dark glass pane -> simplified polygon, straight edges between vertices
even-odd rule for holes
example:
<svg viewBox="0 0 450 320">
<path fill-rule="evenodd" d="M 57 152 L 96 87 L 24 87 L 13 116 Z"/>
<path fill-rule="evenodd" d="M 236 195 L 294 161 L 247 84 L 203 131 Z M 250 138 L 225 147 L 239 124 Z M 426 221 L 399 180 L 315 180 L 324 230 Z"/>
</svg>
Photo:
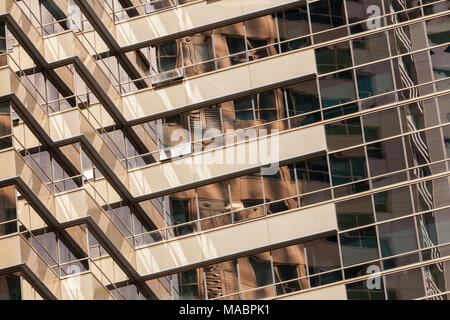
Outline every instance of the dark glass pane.
<svg viewBox="0 0 450 320">
<path fill-rule="evenodd" d="M 315 36 L 314 39 L 315 43 L 318 43 L 346 36 L 347 32 L 346 28 L 334 29 L 337 27 L 345 25 L 345 12 L 343 0 L 332 0 L 330 1 L 318 1 L 309 4 L 312 32 L 315 33 L 326 30 L 328 31 Z"/>
<path fill-rule="evenodd" d="M 382 224 L 378 226 L 380 240 L 380 244 L 381 252 L 383 257 L 387 257 L 415 250 L 417 249 L 417 242 L 414 222 L 413 218 L 407 218 Z"/>
<path fill-rule="evenodd" d="M 4 276 L 0 276 L 0 300 L 21 300 L 22 298 L 20 277 L 19 276 L 11 275 L 8 275 Z"/>
<path fill-rule="evenodd" d="M 331 168 L 332 180 L 334 186 L 359 180 L 363 179 L 367 177 L 365 156 L 363 148 L 357 148 L 353 149 L 347 150 L 329 155 L 329 159 Z"/>
<path fill-rule="evenodd" d="M 359 97 L 364 98 L 380 94 L 394 90 L 391 71 L 391 67 L 389 62 L 381 62 L 374 64 L 356 69 L 356 74 L 358 86 Z"/>
<path fill-rule="evenodd" d="M 321 94 L 322 106 L 323 108 L 352 101 L 356 99 L 355 88 L 353 79 L 353 75 L 352 71 L 344 71 L 320 78 L 319 83 Z"/>
<path fill-rule="evenodd" d="M 297 177 L 299 184 L 299 190 L 300 194 L 311 192 L 325 188 L 329 187 L 330 183 L 328 170 L 328 166 L 326 156 L 322 156 L 320 157 L 313 158 L 300 162 L 296 163 Z"/>
<path fill-rule="evenodd" d="M 369 280 L 352 283 L 346 285 L 347 296 L 348 300 L 386 300 L 384 290 L 384 286 L 381 277 L 379 277 L 372 280 Z M 368 285 L 368 281 L 372 281 L 376 283 Z M 376 285 L 379 283 L 379 286 Z"/>
<path fill-rule="evenodd" d="M 301 7 L 290 9 L 283 11 L 277 13 L 278 26 L 280 41 L 285 41 L 290 39 L 299 38 L 294 40 L 282 43 L 281 46 L 282 52 L 286 52 L 310 45 L 311 43 L 310 37 L 306 37 L 302 38 L 301 37 L 309 34 L 310 31 L 306 5 Z"/>
<path fill-rule="evenodd" d="M 432 46 L 446 43 L 450 41 L 450 16 L 446 16 L 442 17 L 428 20 L 426 22 L 427 35 L 429 43 L 429 46 Z M 445 4 L 441 2 L 440 6 L 445 6 Z"/>
<path fill-rule="evenodd" d="M 383 266 L 384 270 L 387 270 L 395 268 L 413 264 L 420 262 L 420 254 L 416 252 L 415 253 L 398 256 L 394 257 L 395 258 L 385 259 L 383 262 Z"/>
<path fill-rule="evenodd" d="M 450 209 L 443 209 L 434 212 L 430 212 L 416 217 L 418 227 L 420 244 L 422 248 L 426 248 L 431 246 L 435 246 L 439 244 L 444 244 L 450 242 Z M 434 253 L 438 252 L 440 249 L 433 249 Z"/>
<path fill-rule="evenodd" d="M 369 196 L 354 199 L 336 203 L 336 210 L 338 222 L 339 229 L 342 230 L 354 228 L 362 226 L 373 223 L 374 221 L 372 205 L 371 197 Z"/>
<path fill-rule="evenodd" d="M 405 158 L 404 156 L 402 140 L 400 137 L 393 139 L 367 145 L 367 150 L 368 160 L 370 171 L 371 176 L 376 176 L 387 173 L 400 170 L 406 168 Z"/>
<path fill-rule="evenodd" d="M 370 142 L 376 140 L 390 137 L 401 133 L 397 109 L 391 109 L 369 114 L 362 116 L 362 119 L 364 127 L 365 138 L 366 142 Z"/>
<path fill-rule="evenodd" d="M 358 112 L 358 105 L 353 103 L 334 108 L 330 108 L 323 110 L 324 120 L 326 120 L 330 119 L 349 114 L 353 113 Z"/>
<path fill-rule="evenodd" d="M 360 116 L 353 118 L 339 121 L 329 124 L 325 125 L 327 145 L 330 151 L 331 151 L 348 147 L 358 145 L 363 143 L 363 138 L 361 128 Z"/>
<path fill-rule="evenodd" d="M 377 221 L 381 221 L 390 219 L 413 213 L 412 202 L 409 187 L 403 187 L 374 194 L 374 202 Z"/>
<path fill-rule="evenodd" d="M 363 37 L 352 40 L 354 59 L 355 65 L 358 65 L 376 61 L 389 57 L 389 46 L 388 46 L 386 33 L 383 32 Z"/>
<path fill-rule="evenodd" d="M 449 182 L 447 177 L 437 179 L 425 181 L 412 186 L 413 198 L 415 206 L 415 211 L 418 212 L 430 210 L 446 206 L 450 204 L 450 197 Z"/>
<path fill-rule="evenodd" d="M 320 109 L 320 103 L 318 98 L 317 85 L 315 80 L 311 80 L 303 82 L 284 88 L 286 93 L 288 108 L 290 118 L 300 114 L 306 113 Z"/>
<path fill-rule="evenodd" d="M 403 271 L 391 275 L 385 276 L 385 284 L 388 297 L 388 300 L 409 300 L 421 297 L 425 295 L 421 268 L 411 270 Z"/>
<path fill-rule="evenodd" d="M 340 268 L 340 263 L 338 245 L 336 236 L 330 236 L 332 237 L 323 238 L 307 242 L 305 244 L 307 255 L 308 269 L 310 274 L 320 273 Z"/>
<path fill-rule="evenodd" d="M 192 269 L 194 270 L 185 271 L 178 274 L 179 292 L 181 300 L 204 299 L 202 292 L 204 292 L 202 286 L 202 281 L 198 280 L 203 278 L 203 274 L 201 273 L 201 269 Z"/>
<path fill-rule="evenodd" d="M 350 51 L 349 42 L 345 42 L 336 44 L 325 47 L 319 48 L 315 50 L 316 59 L 317 67 L 319 74 L 327 73 L 351 67 L 352 65 L 351 55 Z"/>
<path fill-rule="evenodd" d="M 440 47 L 430 50 L 431 59 L 432 63 L 432 68 L 435 80 L 443 79 L 449 77 L 450 77 L 450 54 L 449 45 Z"/>
<path fill-rule="evenodd" d="M 379 258 L 378 253 L 378 249 L 377 242 L 375 226 L 366 228 L 346 232 L 340 235 L 341 249 L 343 258 L 344 266 L 360 263 L 366 261 L 374 260 Z"/>
</svg>

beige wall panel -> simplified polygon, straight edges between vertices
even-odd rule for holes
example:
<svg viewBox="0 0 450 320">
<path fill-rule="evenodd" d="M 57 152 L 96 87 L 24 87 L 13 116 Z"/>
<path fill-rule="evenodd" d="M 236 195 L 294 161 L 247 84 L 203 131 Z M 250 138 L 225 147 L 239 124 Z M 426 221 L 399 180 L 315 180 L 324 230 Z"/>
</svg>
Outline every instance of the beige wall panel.
<svg viewBox="0 0 450 320">
<path fill-rule="evenodd" d="M 301 210 L 296 210 L 289 213 L 271 217 L 268 226 L 268 231 L 270 239 L 270 243 L 277 243 L 281 242 L 309 236 L 329 231 L 337 230 L 337 224 L 335 206 L 334 204 L 328 204 Z"/>
<path fill-rule="evenodd" d="M 194 174 L 192 164 L 192 157 L 188 157 L 176 161 L 148 167 L 139 170 L 133 171 L 129 173 L 130 183 L 130 191 L 135 196 L 159 191 L 195 182 L 194 181 Z"/>
<path fill-rule="evenodd" d="M 201 235 L 204 260 L 212 259 L 232 254 L 239 252 L 269 245 L 268 222 L 267 218 L 255 221 L 246 223 L 214 231 L 215 232 L 208 232 Z"/>
<path fill-rule="evenodd" d="M 20 244 L 20 237 L 17 235 L 13 236 L 0 239 L 0 268 L 2 268 L 22 263 L 21 255 Z"/>
<path fill-rule="evenodd" d="M 167 10 L 160 13 L 142 17 L 117 24 L 116 26 L 117 40 L 120 46 L 124 46 L 141 42 L 146 40 L 160 37 L 180 31 L 179 26 L 179 21 L 178 12 L 175 10 Z"/>
<path fill-rule="evenodd" d="M 320 289 L 307 292 L 295 294 L 279 298 L 279 300 L 347 300 L 347 297 L 345 285 L 337 285 Z"/>
<path fill-rule="evenodd" d="M 252 141 L 250 142 L 242 143 L 213 151 L 203 153 L 193 156 L 195 180 L 197 181 L 226 175 L 251 168 L 259 166 L 260 164 L 258 145 L 258 141 Z"/>
<path fill-rule="evenodd" d="M 269 149 L 271 143 L 279 143 L 270 153 L 264 152 L 264 157 L 259 157 L 260 153 L 259 147 L 268 139 L 264 138 L 259 141 L 247 142 L 221 149 L 222 151 L 207 152 L 166 163 L 150 166 L 129 172 L 130 190 L 134 196 L 138 196 L 161 191 L 195 182 L 226 175 L 240 171 L 246 170 L 270 163 L 276 163 L 280 160 L 285 160 L 326 150 L 325 134 L 323 125 L 281 133 L 268 144 Z"/>
<path fill-rule="evenodd" d="M 314 50 L 309 50 L 305 51 L 301 51 L 279 56 L 275 56 L 264 60 L 249 64 L 250 75 L 251 79 L 251 84 L 253 88 L 270 84 L 285 80 L 317 73 L 316 72 L 316 67 Z"/>
<path fill-rule="evenodd" d="M 246 14 L 263 10 L 269 8 L 279 6 L 285 4 L 291 3 L 296 1 L 288 0 L 241 0 L 242 4 L 243 14 Z"/>
<path fill-rule="evenodd" d="M 185 82 L 186 92 L 188 104 L 198 103 L 207 100 L 220 97 L 247 90 L 251 88 L 251 82 L 249 76 L 249 65 L 245 65 L 234 68 L 232 68 L 222 71 L 210 73 L 206 76 L 201 76 L 190 79 Z M 271 81 L 272 84 L 275 81 Z"/>
<path fill-rule="evenodd" d="M 78 275 L 61 280 L 62 292 L 62 300 L 112 300 L 113 298 L 107 289 L 94 277 L 89 272 L 84 274 Z"/>
<path fill-rule="evenodd" d="M 336 230 L 337 226 L 334 204 L 331 204 L 268 217 L 240 224 L 232 225 L 209 232 L 189 236 L 184 238 L 137 249 L 137 267 L 139 273 L 144 274 L 165 271 L 185 265 L 213 259 L 287 241 L 308 237 L 315 234 Z"/>
<path fill-rule="evenodd" d="M 175 10 L 178 12 L 180 26 L 180 30 L 185 30 L 212 23 L 243 15 L 242 14 L 242 7 L 241 0 L 223 0 L 219 1 L 202 1 L 183 6 Z M 245 0 L 244 2 L 249 0 Z"/>
<path fill-rule="evenodd" d="M 325 134 L 325 130 L 323 125 L 319 125 L 303 129 L 295 130 L 287 132 L 282 132 L 279 136 L 279 159 L 282 160 L 289 159 L 298 156 L 311 154 L 316 152 L 328 150 L 327 149 Z"/>
<path fill-rule="evenodd" d="M 14 150 L 9 150 L 11 151 L 4 151 L 0 152 L 0 163 L 4 164 L 0 167 L 0 180 L 6 179 L 9 178 L 16 176 L 15 155 Z"/>
<path fill-rule="evenodd" d="M 128 119 L 134 119 L 153 114 L 157 114 L 188 105 L 185 88 L 183 83 L 179 83 L 173 85 L 155 90 L 146 90 L 123 97 L 124 116 Z"/>
</svg>

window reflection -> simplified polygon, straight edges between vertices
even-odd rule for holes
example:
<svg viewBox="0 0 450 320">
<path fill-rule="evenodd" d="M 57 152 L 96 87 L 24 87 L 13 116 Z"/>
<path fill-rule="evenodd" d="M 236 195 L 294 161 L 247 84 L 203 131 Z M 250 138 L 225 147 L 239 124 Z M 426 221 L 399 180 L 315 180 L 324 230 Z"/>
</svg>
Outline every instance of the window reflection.
<svg viewBox="0 0 450 320">
<path fill-rule="evenodd" d="M 277 17 L 279 34 L 281 43 L 281 48 L 282 52 L 285 52 L 308 46 L 312 43 L 310 37 L 300 37 L 310 34 L 310 29 L 306 7 L 304 7 L 290 9 L 277 13 Z M 301 38 L 290 41 L 282 42 L 294 38 Z"/>
</svg>

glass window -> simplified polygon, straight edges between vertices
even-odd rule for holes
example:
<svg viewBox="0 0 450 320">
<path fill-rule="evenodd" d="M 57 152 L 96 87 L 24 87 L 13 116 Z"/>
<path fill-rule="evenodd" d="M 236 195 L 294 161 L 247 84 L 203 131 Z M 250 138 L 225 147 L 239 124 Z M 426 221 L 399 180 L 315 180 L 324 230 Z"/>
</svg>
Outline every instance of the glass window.
<svg viewBox="0 0 450 320">
<path fill-rule="evenodd" d="M 11 126 L 12 125 L 11 120 L 11 110 L 9 102 L 4 102 L 0 103 L 0 137 L 7 136 L 5 135 L 9 135 L 12 133 Z"/>
<path fill-rule="evenodd" d="M 403 187 L 374 194 L 374 202 L 377 221 L 381 221 L 399 217 L 405 215 L 413 213 L 412 202 L 409 187 Z"/>
<path fill-rule="evenodd" d="M 8 223 L 8 221 L 17 219 L 16 202 L 15 185 L 5 187 L 0 188 L 0 236 L 9 234 L 17 232 L 17 223 L 16 221 Z"/>
<path fill-rule="evenodd" d="M 424 248 L 440 244 L 444 244 L 450 242 L 450 209 L 442 209 L 434 212 L 430 212 L 422 215 L 416 216 L 417 225 L 418 225 L 419 238 L 421 247 Z"/>
<path fill-rule="evenodd" d="M 254 121 L 254 111 L 253 107 L 255 96 L 253 95 L 251 96 L 245 96 L 247 97 L 240 98 L 233 100 L 234 107 L 235 117 L 236 120 L 245 121 Z M 255 124 L 250 124 L 247 126 L 252 126 Z"/>
<path fill-rule="evenodd" d="M 311 241 L 305 243 L 306 253 L 307 251 L 307 257 L 308 269 L 309 275 L 320 273 L 337 269 L 341 267 L 340 262 L 338 246 L 337 240 L 337 236 L 330 236 L 332 237 L 323 238 Z"/>
<path fill-rule="evenodd" d="M 323 108 L 352 101 L 356 99 L 355 88 L 352 71 L 344 71 L 327 76 L 319 78 L 319 83 L 321 94 L 322 108 Z"/>
<path fill-rule="evenodd" d="M 352 41 L 354 60 L 355 65 L 358 65 L 376 61 L 385 58 L 389 57 L 389 47 L 387 41 L 386 33 L 383 32 L 355 39 Z"/>
<path fill-rule="evenodd" d="M 320 121 L 320 113 L 316 113 L 303 116 L 299 116 L 299 115 L 312 112 L 320 109 L 316 80 L 314 79 L 283 88 L 286 94 L 289 116 L 295 118 L 290 119 L 291 127 L 296 127 L 308 124 L 313 122 Z"/>
<path fill-rule="evenodd" d="M 342 230 L 354 228 L 362 226 L 373 223 L 374 220 L 371 197 L 369 196 L 354 199 L 336 203 L 336 210 L 339 229 Z"/>
<path fill-rule="evenodd" d="M 276 286 L 277 295 L 280 295 L 308 288 L 309 286 L 307 279 L 293 280 L 299 278 L 307 276 L 305 250 L 304 245 L 300 244 L 278 249 L 272 251 L 272 256 L 275 280 L 277 282 L 290 281 Z"/>
<path fill-rule="evenodd" d="M 259 287 L 269 285 L 273 283 L 273 273 L 270 252 L 262 253 L 238 259 L 240 282 L 240 287 L 242 291 L 254 289 Z M 243 295 L 243 299 L 259 299 L 275 295 L 273 288 L 269 286 L 260 290 L 255 290 Z"/>
<path fill-rule="evenodd" d="M 449 182 L 447 177 L 438 179 L 426 181 L 416 185 L 413 185 L 412 188 L 414 203 L 416 212 L 431 210 L 434 208 L 439 208 L 450 204 L 450 197 Z"/>
<path fill-rule="evenodd" d="M 449 123 L 450 121 L 450 94 L 446 94 L 448 95 L 444 95 L 437 98 L 439 107 L 441 122 L 442 124 Z"/>
<path fill-rule="evenodd" d="M 179 292 L 180 298 L 181 300 L 204 299 L 203 281 L 200 280 L 203 278 L 202 268 L 198 268 L 200 269 L 195 269 L 182 272 L 178 274 Z"/>
<path fill-rule="evenodd" d="M 328 1 L 317 1 L 309 4 L 312 32 L 315 33 L 322 31 L 327 31 L 314 36 L 314 42 L 317 43 L 323 42 L 343 37 L 347 35 L 347 29 L 344 27 L 338 28 L 336 27 L 344 26 L 346 22 L 343 0 L 332 0 Z"/>
<path fill-rule="evenodd" d="M 324 120 L 326 120 L 334 118 L 353 113 L 358 112 L 358 105 L 354 103 L 350 103 L 352 104 L 349 104 L 333 108 L 328 108 L 325 110 L 323 110 Z"/>
<path fill-rule="evenodd" d="M 198 219 L 197 213 L 195 195 L 193 189 L 173 194 L 169 196 L 170 202 L 170 212 L 171 224 L 175 225 L 181 224 Z M 190 233 L 194 231 L 194 224 L 185 224 L 179 227 L 175 227 L 174 230 L 175 236 L 179 236 Z"/>
<path fill-rule="evenodd" d="M 440 47 L 430 50 L 431 59 L 432 63 L 432 68 L 435 80 L 446 79 L 444 78 L 450 77 L 450 52 L 448 52 L 448 45 Z"/>
<path fill-rule="evenodd" d="M 450 158 L 450 126 L 446 126 L 442 128 L 443 132 L 443 140 L 446 156 L 448 158 Z"/>
<path fill-rule="evenodd" d="M 267 122 L 274 121 L 280 118 L 284 118 L 285 112 L 284 108 L 283 99 L 279 94 L 279 91 L 271 90 L 260 93 L 256 95 L 255 108 L 256 115 L 257 119 L 263 122 Z"/>
<path fill-rule="evenodd" d="M 279 31 L 280 41 L 285 41 L 291 39 L 296 39 L 294 40 L 281 43 L 281 48 L 282 52 L 285 52 L 298 49 L 304 47 L 308 46 L 312 43 L 310 37 L 301 37 L 310 34 L 310 29 L 307 12 L 307 8 L 306 5 L 298 8 L 294 8 L 283 11 L 277 13 L 278 29 Z"/>
<path fill-rule="evenodd" d="M 20 277 L 15 275 L 7 275 L 5 276 L 0 276 L 0 300 L 21 300 L 22 298 Z"/>
<path fill-rule="evenodd" d="M 186 68 L 186 76 L 191 76 L 211 71 L 215 69 L 214 62 L 209 60 L 214 59 L 213 51 L 212 36 L 212 31 L 206 31 L 204 32 L 185 37 L 181 39 L 183 52 L 184 66 L 193 66 Z M 201 63 L 208 60 L 209 62 Z"/>
<path fill-rule="evenodd" d="M 245 31 L 246 32 L 249 60 L 251 61 L 277 54 L 277 46 L 270 46 L 270 44 L 278 43 L 276 20 L 273 15 L 268 15 L 260 17 L 253 19 L 244 21 Z"/>
<path fill-rule="evenodd" d="M 327 145 L 330 151 L 331 151 L 348 147 L 358 145 L 363 143 L 363 138 L 362 134 L 360 117 L 356 117 L 348 119 L 339 121 L 329 124 L 325 125 L 325 129 L 326 135 Z"/>
<path fill-rule="evenodd" d="M 381 142 L 370 144 L 366 146 L 367 150 L 368 160 L 370 171 L 371 176 L 376 176 L 387 173 L 400 170 L 406 168 L 405 158 L 404 153 L 402 139 L 400 138 L 394 138 L 396 139 L 386 140 Z"/>
<path fill-rule="evenodd" d="M 272 202 L 274 203 L 269 204 L 268 209 L 269 213 L 274 213 L 284 211 L 298 207 L 298 203 L 297 198 L 291 199 L 297 195 L 296 184 L 295 179 L 292 179 L 289 168 L 288 166 L 280 166 L 276 174 L 272 175 L 263 175 L 265 198 L 265 202 Z M 278 202 L 273 202 L 279 199 L 287 199 Z"/>
<path fill-rule="evenodd" d="M 344 266 L 348 266 L 354 264 L 361 263 L 367 261 L 374 260 L 379 258 L 378 251 L 376 232 L 375 227 L 366 227 L 368 228 L 359 229 L 343 233 L 340 236 L 340 240 L 343 260 Z"/>
<path fill-rule="evenodd" d="M 218 298 L 223 296 L 232 294 L 240 291 L 238 278 L 237 261 L 235 260 L 228 261 L 217 264 L 204 267 L 203 270 L 205 275 L 206 283 L 207 298 L 209 299 Z M 236 299 L 238 296 L 232 296 L 226 299 Z"/>
<path fill-rule="evenodd" d="M 421 268 L 411 270 L 403 271 L 393 274 L 385 276 L 385 283 L 388 299 L 389 300 L 409 300 L 421 297 L 423 297 L 425 293 L 424 290 L 424 285 Z"/>
<path fill-rule="evenodd" d="M 319 75 L 320 74 L 327 73 L 351 67 L 352 63 L 349 42 L 347 41 L 338 44 L 330 45 L 326 47 L 319 48 L 315 50 L 316 60 Z"/>
<path fill-rule="evenodd" d="M 450 16 L 446 16 L 442 17 L 428 20 L 426 22 L 427 35 L 429 43 L 429 46 L 435 46 L 433 45 L 443 44 L 450 41 Z M 440 5 L 444 5 L 443 3 Z"/>
<path fill-rule="evenodd" d="M 429 265 L 423 268 L 423 276 L 424 276 L 427 295 L 432 295 L 448 291 L 447 277 L 448 275 L 448 269 L 450 266 L 450 264 L 447 260 L 446 262 Z"/>
<path fill-rule="evenodd" d="M 376 281 L 379 279 L 380 286 L 378 287 L 375 285 L 368 287 L 368 282 L 367 280 L 351 283 L 346 285 L 347 299 L 350 300 L 386 300 L 384 290 L 384 285 L 381 277 L 373 280 Z"/>
<path fill-rule="evenodd" d="M 414 222 L 413 218 L 407 218 L 382 224 L 378 226 L 380 242 L 381 253 L 383 257 L 387 257 L 403 253 L 412 251 L 417 249 L 417 242 Z"/>
<path fill-rule="evenodd" d="M 180 44 L 179 40 L 171 40 L 166 42 L 159 44 L 151 48 L 150 52 L 155 54 L 155 62 L 154 69 L 156 66 L 156 73 L 161 73 L 169 71 L 178 68 L 182 67 Z"/>
<path fill-rule="evenodd" d="M 363 148 L 355 148 L 353 149 L 347 150 L 329 155 L 329 159 L 331 168 L 332 181 L 334 186 L 340 185 L 342 184 L 360 180 L 367 177 L 365 156 Z"/>
<path fill-rule="evenodd" d="M 396 108 L 392 108 L 394 109 L 390 109 L 374 113 L 367 114 L 362 116 L 362 122 L 363 120 L 365 138 L 366 142 L 370 142 L 376 140 L 390 137 L 401 133 L 399 121 L 398 112 Z"/>
<path fill-rule="evenodd" d="M 382 18 L 376 19 L 370 19 L 375 14 L 383 15 L 382 9 L 382 5 L 381 0 L 346 0 L 345 3 L 346 3 L 348 18 L 348 23 L 355 23 L 361 21 L 365 21 L 360 23 L 350 26 L 351 32 L 353 34 L 366 31 L 375 29 L 384 26 L 384 21 Z M 368 6 L 375 6 L 378 10 L 373 10 L 373 7 Z"/>
<path fill-rule="evenodd" d="M 254 174 L 235 178 L 230 180 L 231 192 L 232 206 L 233 210 L 241 210 L 234 214 L 235 221 L 238 221 L 253 218 L 264 215 L 264 203 L 262 187 L 262 180 L 259 172 Z"/>
<path fill-rule="evenodd" d="M 327 161 L 326 156 L 320 156 L 296 163 L 295 165 L 297 173 L 297 177 L 299 186 L 298 186 L 300 194 L 307 193 L 315 191 L 326 188 L 330 187 L 330 181 Z"/>
<path fill-rule="evenodd" d="M 356 73 L 357 79 L 359 96 L 361 99 L 364 98 L 392 91 L 394 90 L 391 70 L 391 66 L 389 61 L 385 62 L 382 62 L 359 68 L 356 69 Z"/>
<path fill-rule="evenodd" d="M 218 68 L 224 68 L 233 65 L 248 61 L 246 52 L 247 48 L 245 40 L 244 27 L 243 22 L 239 22 L 234 24 L 215 29 L 213 31 L 213 42 L 214 42 L 216 58 L 223 58 L 218 61 Z"/>
<path fill-rule="evenodd" d="M 219 215 L 219 217 L 202 220 L 200 229 L 205 230 L 229 224 L 231 223 L 231 216 L 222 214 L 231 211 L 231 201 L 227 182 L 217 182 L 219 183 L 210 184 L 197 188 L 198 199 L 200 218 L 202 219 Z"/>
</svg>

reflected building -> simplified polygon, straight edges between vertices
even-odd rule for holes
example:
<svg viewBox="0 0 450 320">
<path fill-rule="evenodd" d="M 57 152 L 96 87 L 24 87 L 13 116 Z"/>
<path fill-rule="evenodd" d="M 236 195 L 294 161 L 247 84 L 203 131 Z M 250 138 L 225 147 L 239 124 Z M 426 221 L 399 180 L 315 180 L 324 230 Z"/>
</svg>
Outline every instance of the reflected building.
<svg viewBox="0 0 450 320">
<path fill-rule="evenodd" d="M 385 300 L 448 300 L 450 289 L 450 92 L 450 4 L 445 0 L 228 1 L 168 0 L 6 0 L 6 12 L 0 12 L 0 205 L 0 300 L 81 299 L 145 300 L 354 299 Z"/>
</svg>

